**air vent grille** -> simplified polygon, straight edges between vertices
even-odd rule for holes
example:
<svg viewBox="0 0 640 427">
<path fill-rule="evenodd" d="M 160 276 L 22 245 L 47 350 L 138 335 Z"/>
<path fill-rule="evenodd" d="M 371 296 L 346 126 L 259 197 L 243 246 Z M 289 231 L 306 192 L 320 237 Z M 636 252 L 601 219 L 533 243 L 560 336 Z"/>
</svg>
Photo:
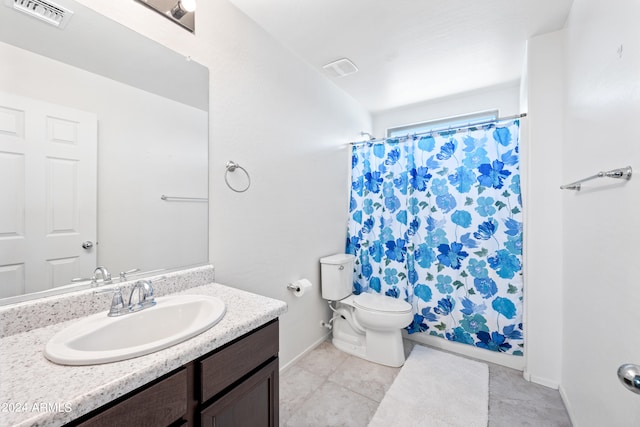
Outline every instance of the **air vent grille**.
<svg viewBox="0 0 640 427">
<path fill-rule="evenodd" d="M 353 62 L 346 58 L 343 58 L 325 65 L 323 67 L 326 71 L 330 73 L 335 77 L 343 77 L 354 73 L 359 70 Z"/>
<path fill-rule="evenodd" d="M 5 0 L 6 5 L 50 24 L 59 28 L 64 28 L 73 14 L 73 12 L 61 6 L 49 1 L 37 0 Z"/>
</svg>

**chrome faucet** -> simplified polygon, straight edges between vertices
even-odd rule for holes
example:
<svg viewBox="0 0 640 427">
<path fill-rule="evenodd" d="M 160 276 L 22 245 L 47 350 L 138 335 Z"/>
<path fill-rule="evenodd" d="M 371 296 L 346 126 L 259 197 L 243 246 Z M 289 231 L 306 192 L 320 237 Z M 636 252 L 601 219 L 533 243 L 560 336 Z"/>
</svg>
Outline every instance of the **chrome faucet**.
<svg viewBox="0 0 640 427">
<path fill-rule="evenodd" d="M 103 283 L 104 284 L 111 284 L 112 282 L 111 275 L 107 269 L 103 266 L 99 266 L 94 270 L 94 274 L 92 278 L 92 282 L 93 284 L 97 284 L 97 278 L 99 272 L 102 277 Z"/>
<path fill-rule="evenodd" d="M 155 305 L 154 292 L 152 284 L 150 280 L 138 280 L 134 285 L 131 290 L 128 303 L 128 308 L 130 312 L 138 311 Z M 132 302 L 134 294 L 136 293 L 136 289 L 138 292 L 138 303 L 134 305 Z"/>
<path fill-rule="evenodd" d="M 96 290 L 95 293 L 102 293 L 115 291 L 108 314 L 109 317 L 115 317 L 124 315 L 145 309 L 156 305 L 152 280 L 140 280 L 135 283 L 131 289 L 127 305 L 125 305 L 121 287 L 119 286 Z M 162 281 L 167 279 L 164 276 L 153 281 Z M 134 296 L 137 290 L 137 303 L 134 304 Z"/>
<path fill-rule="evenodd" d="M 145 309 L 155 305 L 154 292 L 151 280 L 139 280 L 132 287 L 127 306 L 125 304 L 120 286 L 116 286 L 108 315 L 110 317 L 115 317 L 124 315 Z M 137 290 L 138 300 L 136 304 L 132 303 Z"/>
</svg>

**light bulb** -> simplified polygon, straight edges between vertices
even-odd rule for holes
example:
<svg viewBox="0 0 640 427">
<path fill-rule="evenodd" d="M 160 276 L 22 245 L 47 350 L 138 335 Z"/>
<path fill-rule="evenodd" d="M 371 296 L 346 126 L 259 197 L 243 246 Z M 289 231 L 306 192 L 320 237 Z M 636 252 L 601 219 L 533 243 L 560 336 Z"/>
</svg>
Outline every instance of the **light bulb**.
<svg viewBox="0 0 640 427">
<path fill-rule="evenodd" d="M 196 0 L 179 0 L 177 4 L 171 9 L 171 14 L 174 18 L 179 20 L 187 13 L 195 11 L 196 7 Z"/>
<path fill-rule="evenodd" d="M 179 2 L 181 7 L 186 13 L 193 12 L 196 10 L 196 0 L 180 0 Z"/>
</svg>

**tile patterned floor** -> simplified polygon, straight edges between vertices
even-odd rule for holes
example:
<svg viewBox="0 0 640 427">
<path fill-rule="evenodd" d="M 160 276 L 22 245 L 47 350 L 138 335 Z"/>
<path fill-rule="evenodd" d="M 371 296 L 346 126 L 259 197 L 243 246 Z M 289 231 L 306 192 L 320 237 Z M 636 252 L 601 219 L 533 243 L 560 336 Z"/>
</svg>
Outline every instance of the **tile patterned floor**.
<svg viewBox="0 0 640 427">
<path fill-rule="evenodd" d="M 327 340 L 280 375 L 280 427 L 287 427 L 366 427 L 373 416 L 378 406 L 400 369 L 383 366 L 351 356 L 337 349 Z M 525 381 L 519 371 L 489 363 L 490 376 L 489 383 L 489 427 L 513 427 L 520 426 L 553 427 L 570 427 L 571 423 L 558 391 Z M 406 342 L 406 351 L 410 350 L 412 343 Z"/>
</svg>

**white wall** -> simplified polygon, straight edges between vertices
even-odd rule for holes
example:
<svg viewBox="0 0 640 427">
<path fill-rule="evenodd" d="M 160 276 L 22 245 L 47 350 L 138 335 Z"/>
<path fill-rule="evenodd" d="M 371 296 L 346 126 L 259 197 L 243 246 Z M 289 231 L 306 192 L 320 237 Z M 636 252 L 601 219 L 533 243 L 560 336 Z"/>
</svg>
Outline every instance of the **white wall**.
<svg viewBox="0 0 640 427">
<path fill-rule="evenodd" d="M 640 397 L 624 389 L 616 377 L 616 371 L 621 363 L 640 363 L 640 297 L 638 247 L 640 236 L 640 181 L 637 176 L 627 183 L 604 179 L 590 182 L 579 192 L 563 191 L 564 213 L 564 304 L 562 390 L 575 426 L 640 426 Z M 640 129 L 637 124 L 640 113 L 640 27 L 637 20 L 640 15 L 640 3 L 636 0 L 619 0 L 613 4 L 599 0 L 575 0 L 568 20 L 566 44 L 567 82 L 566 118 L 567 136 L 562 155 L 564 182 L 592 175 L 597 171 L 630 165 L 638 169 L 640 165 Z M 617 52 L 623 45 L 622 56 Z"/>
<path fill-rule="evenodd" d="M 457 116 L 467 114 L 498 109 L 499 115 L 504 117 L 520 113 L 519 96 L 519 82 L 512 83 L 426 102 L 413 104 L 373 114 L 373 135 L 379 138 L 386 137 L 387 128 Z"/>
<path fill-rule="evenodd" d="M 347 143 L 356 138 L 361 130 L 370 127 L 370 117 L 361 107 L 318 73 L 301 62 L 238 11 L 224 2 L 219 2 L 215 12 L 215 25 L 228 30 L 216 37 L 216 61 L 212 64 L 213 148 L 211 168 L 212 201 L 211 218 L 211 258 L 216 268 L 216 281 L 283 300 L 289 304 L 288 313 L 281 318 L 281 365 L 286 364 L 328 333 L 320 326 L 320 321 L 329 318 L 327 304 L 320 297 L 319 257 L 345 250 L 348 209 L 348 172 L 350 165 Z M 251 189 L 238 195 L 226 187 L 223 182 L 224 166 L 227 160 L 237 161 L 251 173 Z M 309 278 L 316 288 L 301 298 L 296 298 L 285 288 L 289 282 L 304 277 Z"/>
<path fill-rule="evenodd" d="M 106 2 L 98 0 L 81 0 L 84 4 L 209 67 L 211 79 L 210 192 L 210 260 L 216 268 L 216 281 L 286 301 L 289 305 L 288 313 L 282 316 L 280 329 L 281 365 L 285 365 L 326 335 L 327 331 L 319 326 L 329 316 L 326 304 L 320 297 L 319 257 L 345 250 L 348 192 L 347 180 L 349 164 L 347 142 L 358 138 L 360 130 L 370 130 L 371 120 L 367 112 L 314 69 L 303 63 L 225 0 L 199 2 L 194 36 L 136 2 Z M 224 165 L 232 159 L 251 173 L 252 185 L 246 193 L 234 193 L 224 185 Z M 316 287 L 302 298 L 294 298 L 286 288 L 288 282 L 303 277 L 309 278 Z"/>
<path fill-rule="evenodd" d="M 205 203 L 170 203 L 159 200 L 162 194 L 207 197 L 207 162 L 208 116 L 207 112 L 158 96 L 0 42 L 0 55 L 3 65 L 0 70 L 0 90 L 97 114 L 98 118 L 98 264 L 105 265 L 114 274 L 136 268 L 146 271 L 163 267 L 174 267 L 206 262 L 208 240 L 201 231 L 207 224 L 207 207 Z M 90 277 L 93 271 L 82 272 L 83 277 Z M 176 222 L 175 217 L 183 218 L 183 222 Z M 96 236 L 88 236 L 91 241 Z"/>
<path fill-rule="evenodd" d="M 558 388 L 560 381 L 562 334 L 562 218 L 562 194 L 559 188 L 562 182 L 562 150 L 564 126 L 564 89 L 563 32 L 559 31 L 532 38 L 527 45 L 526 94 L 528 115 L 523 133 L 528 129 L 522 153 L 524 224 L 525 332 L 526 357 L 525 378 L 550 387 Z"/>
</svg>

